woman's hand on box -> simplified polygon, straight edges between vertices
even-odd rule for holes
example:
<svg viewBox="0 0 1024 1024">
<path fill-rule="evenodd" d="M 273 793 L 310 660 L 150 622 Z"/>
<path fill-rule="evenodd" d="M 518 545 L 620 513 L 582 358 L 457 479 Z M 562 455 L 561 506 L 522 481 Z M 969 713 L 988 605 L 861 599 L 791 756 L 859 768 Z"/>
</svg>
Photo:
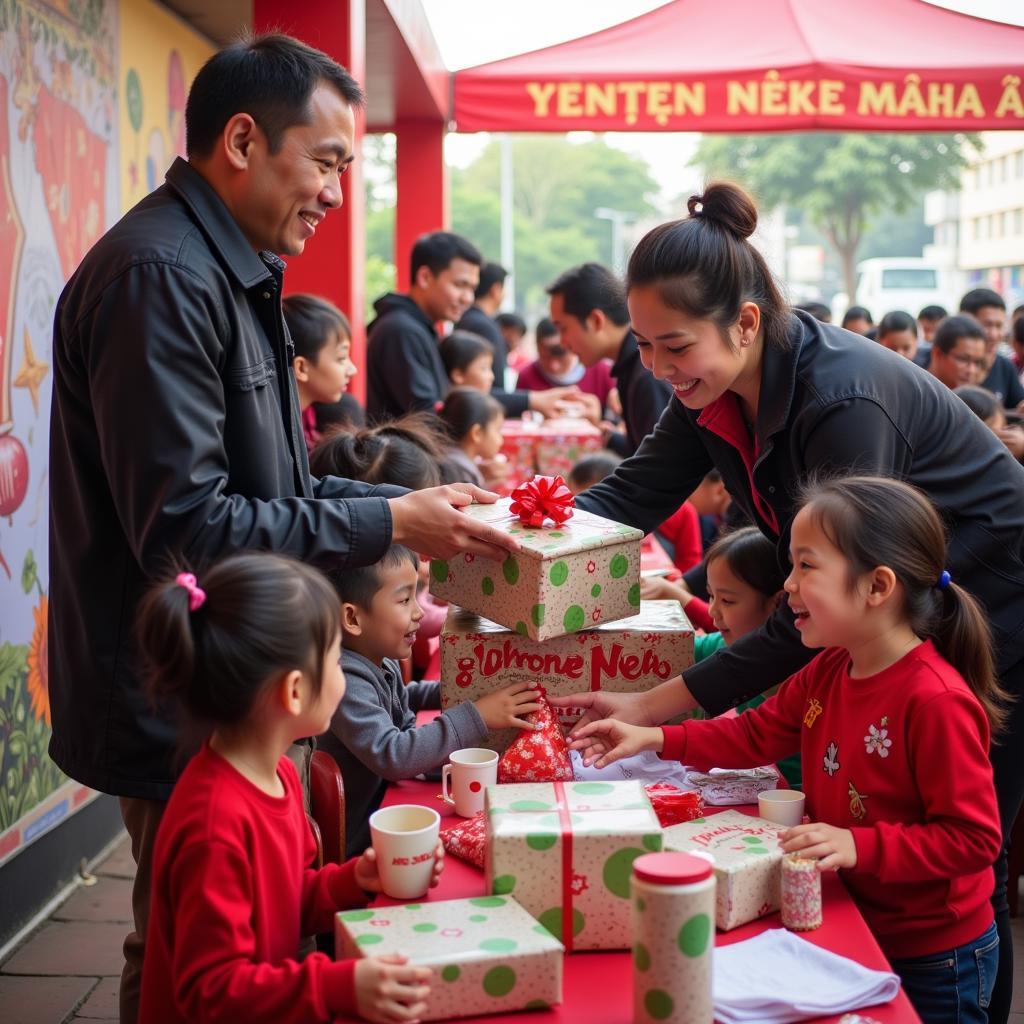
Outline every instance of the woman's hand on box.
<svg viewBox="0 0 1024 1024">
<path fill-rule="evenodd" d="M 356 1007 L 361 1018 L 380 1024 L 398 1024 L 402 1022 L 415 1022 L 427 1009 L 426 1000 L 430 992 L 430 982 L 433 973 L 430 968 L 409 965 L 407 957 L 393 954 L 388 956 L 364 958 L 357 961 L 354 970 L 354 980 Z"/>
<path fill-rule="evenodd" d="M 574 730 L 570 748 L 580 752 L 585 766 L 602 768 L 624 758 L 649 750 L 662 751 L 664 744 L 664 734 L 660 728 L 634 725 L 608 718 L 593 722 Z"/>
<path fill-rule="evenodd" d="M 539 710 L 542 706 L 538 701 L 539 692 L 535 682 L 517 682 L 488 694 L 474 702 L 475 707 L 489 730 L 514 727 L 531 730 L 535 728 L 535 724 L 525 720 L 524 716 Z"/>
<path fill-rule="evenodd" d="M 835 827 L 824 823 L 799 824 L 780 835 L 780 846 L 784 853 L 798 853 L 808 858 L 817 860 L 820 871 L 855 867 L 857 863 L 857 851 L 852 831 Z"/>
</svg>

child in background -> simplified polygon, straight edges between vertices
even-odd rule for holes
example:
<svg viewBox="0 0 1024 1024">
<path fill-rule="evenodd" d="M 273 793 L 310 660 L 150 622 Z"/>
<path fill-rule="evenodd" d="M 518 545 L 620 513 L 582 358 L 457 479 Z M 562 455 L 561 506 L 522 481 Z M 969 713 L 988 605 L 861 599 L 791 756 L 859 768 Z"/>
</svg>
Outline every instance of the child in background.
<svg viewBox="0 0 1024 1024">
<path fill-rule="evenodd" d="M 526 324 L 522 317 L 514 313 L 499 313 L 494 319 L 505 341 L 507 348 L 507 366 L 516 373 L 520 371 L 530 363 L 531 359 L 523 344 L 527 329 Z"/>
<path fill-rule="evenodd" d="M 1024 457 L 1024 430 L 1018 422 L 1009 423 L 1006 411 L 1002 403 L 995 394 L 980 386 L 966 385 L 955 388 L 953 393 L 963 401 L 979 419 L 981 419 L 1004 444 L 1013 456 L 1018 460 Z"/>
<path fill-rule="evenodd" d="M 436 682 L 403 683 L 398 660 L 409 655 L 422 614 L 415 597 L 419 571 L 419 557 L 402 545 L 393 545 L 377 565 L 330 573 L 342 603 L 341 624 L 344 635 L 342 662 L 348 686 L 344 703 L 318 741 L 318 747 L 330 753 L 340 764 L 346 786 L 346 850 L 360 850 L 368 840 L 368 816 L 379 807 L 388 781 L 406 779 L 439 768 L 454 750 L 481 745 L 489 730 L 508 727 L 533 728 L 522 716 L 538 710 L 536 683 L 518 682 L 474 701 L 453 706 L 425 725 L 416 727 L 416 710 L 440 707 L 440 684 Z"/>
<path fill-rule="evenodd" d="M 398 1003 L 409 1018 L 424 1012 L 430 970 L 408 966 L 404 957 L 334 961 L 317 952 L 297 963 L 300 935 L 331 930 L 336 910 L 365 905 L 367 892 L 381 891 L 373 850 L 343 864 L 313 868 L 317 848 L 305 816 L 298 773 L 284 753 L 296 739 L 319 733 L 330 723 L 347 685 L 340 666 L 340 605 L 329 584 L 316 570 L 278 555 L 252 553 L 227 557 L 200 579 L 184 572 L 154 588 L 140 606 L 139 644 L 155 698 L 180 700 L 190 718 L 213 727 L 208 738 L 176 783 L 157 834 L 139 1019 L 149 1024 L 188 1024 L 226 1020 L 283 1024 L 327 1022 L 352 1012 L 379 1021 Z M 444 850 L 437 846 L 434 885 L 440 872 Z"/>
<path fill-rule="evenodd" d="M 439 349 L 446 372 L 453 386 L 473 388 L 488 395 L 494 383 L 493 361 L 494 357 L 490 342 L 481 336 L 465 330 L 455 330 L 441 341 Z"/>
<path fill-rule="evenodd" d="M 390 484 L 416 490 L 434 487 L 441 483 L 439 463 L 445 454 L 444 442 L 431 414 L 419 412 L 370 428 L 334 433 L 318 444 L 310 455 L 310 471 L 315 478 L 331 475 L 372 484 Z"/>
<path fill-rule="evenodd" d="M 301 294 L 285 297 L 282 302 L 283 315 L 294 345 L 293 371 L 296 381 L 307 448 L 312 449 L 321 438 L 313 403 L 336 403 L 340 401 L 357 369 L 351 361 L 351 327 L 345 315 L 331 303 L 314 295 Z"/>
<path fill-rule="evenodd" d="M 571 492 L 576 496 L 613 473 L 623 461 L 622 457 L 611 451 L 601 451 L 584 456 L 573 467 L 566 482 Z"/>
<path fill-rule="evenodd" d="M 917 352 L 918 341 L 916 320 L 908 313 L 898 310 L 886 313 L 878 324 L 876 340 L 885 347 L 913 361 Z"/>
<path fill-rule="evenodd" d="M 809 487 L 792 526 L 790 548 L 793 568 L 784 586 L 805 646 L 824 649 L 760 707 L 741 716 L 651 729 L 606 719 L 580 727 L 572 745 L 600 765 L 649 749 L 694 765 L 760 765 L 799 745 L 809 770 L 804 781 L 811 824 L 791 828 L 781 835 L 783 851 L 815 859 L 820 870 L 841 869 L 847 886 L 925 1024 L 951 1021 L 984 1024 L 998 963 L 998 941 L 990 899 L 994 887 L 993 864 L 1002 844 L 988 752 L 991 735 L 1005 720 L 1004 697 L 996 682 L 987 623 L 980 606 L 945 571 L 946 539 L 941 519 L 920 491 L 890 478 L 854 477 Z"/>
<path fill-rule="evenodd" d="M 948 314 L 946 309 L 938 305 L 929 305 L 922 308 L 917 317 L 921 341 L 927 345 L 931 344 L 938 325 Z"/>
<path fill-rule="evenodd" d="M 467 482 L 480 486 L 491 485 L 482 471 L 495 464 L 502 447 L 502 426 L 504 422 L 504 410 L 497 400 L 472 388 L 460 387 L 450 391 L 439 413 L 439 417 L 448 434 L 451 447 L 442 465 L 442 475 L 446 483 Z M 495 484 L 501 482 L 492 476 L 490 480 Z"/>
<path fill-rule="evenodd" d="M 847 310 L 842 319 L 841 325 L 843 329 L 869 337 L 874 338 L 873 320 L 870 313 L 864 306 L 852 306 Z"/>
</svg>

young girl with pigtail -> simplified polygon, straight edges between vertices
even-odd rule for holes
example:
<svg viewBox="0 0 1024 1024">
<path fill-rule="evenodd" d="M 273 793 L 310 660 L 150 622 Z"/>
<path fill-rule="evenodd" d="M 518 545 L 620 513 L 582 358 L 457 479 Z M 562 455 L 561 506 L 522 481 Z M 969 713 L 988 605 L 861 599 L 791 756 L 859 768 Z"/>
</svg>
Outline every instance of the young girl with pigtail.
<svg viewBox="0 0 1024 1024">
<path fill-rule="evenodd" d="M 784 588 L 805 646 L 825 649 L 764 704 L 738 717 L 651 728 L 606 719 L 581 726 L 572 745 L 599 766 L 648 749 L 697 767 L 761 765 L 801 748 L 809 823 L 783 833 L 783 851 L 816 859 L 821 870 L 838 869 L 923 1021 L 985 1024 L 998 960 L 998 942 L 992 909 L 993 865 L 1002 843 L 988 750 L 1005 717 L 1004 696 L 996 685 L 987 625 L 980 607 L 945 570 L 946 538 L 940 517 L 920 492 L 898 481 L 874 477 L 852 477 L 808 487 L 792 525 L 790 548 L 793 567 Z"/>
<path fill-rule="evenodd" d="M 154 698 L 179 702 L 188 718 L 205 726 L 209 735 L 176 784 L 160 826 L 155 849 L 151 911 L 144 964 L 140 1018 L 150 1024 L 198 1024 L 207 1020 L 312 1024 L 354 1013 L 374 1021 L 411 1021 L 424 1012 L 430 970 L 409 966 L 402 957 L 333 961 L 318 952 L 296 961 L 301 936 L 330 930 L 335 910 L 363 905 L 381 887 L 373 850 L 343 864 L 314 869 L 315 843 L 305 817 L 298 773 L 285 753 L 294 740 L 326 730 L 346 688 L 340 664 L 340 605 L 331 585 L 316 570 L 280 555 L 251 553 L 225 558 L 200 578 L 182 572 L 153 588 L 140 607 L 139 645 Z M 434 883 L 444 856 L 438 847 Z"/>
</svg>

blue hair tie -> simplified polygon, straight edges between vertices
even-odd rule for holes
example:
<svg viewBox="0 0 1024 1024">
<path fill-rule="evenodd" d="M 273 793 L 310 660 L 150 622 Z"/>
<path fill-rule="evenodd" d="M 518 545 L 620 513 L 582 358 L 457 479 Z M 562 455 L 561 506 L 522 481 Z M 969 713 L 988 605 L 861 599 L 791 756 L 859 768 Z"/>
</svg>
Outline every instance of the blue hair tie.
<svg viewBox="0 0 1024 1024">
<path fill-rule="evenodd" d="M 951 575 L 947 570 L 943 570 L 940 575 L 937 583 L 935 587 L 941 591 L 943 591 L 947 589 L 951 581 Z"/>
</svg>

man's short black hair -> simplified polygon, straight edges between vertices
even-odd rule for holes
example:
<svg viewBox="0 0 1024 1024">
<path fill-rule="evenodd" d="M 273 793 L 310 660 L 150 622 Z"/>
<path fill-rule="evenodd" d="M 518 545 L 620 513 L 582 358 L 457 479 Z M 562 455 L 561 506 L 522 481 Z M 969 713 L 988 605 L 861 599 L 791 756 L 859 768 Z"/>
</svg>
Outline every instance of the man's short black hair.
<svg viewBox="0 0 1024 1024">
<path fill-rule="evenodd" d="M 959 309 L 961 313 L 969 313 L 975 317 L 982 308 L 993 307 L 1001 309 L 1005 311 L 1006 307 L 1004 299 L 996 291 L 986 288 L 977 288 L 969 291 L 961 298 Z"/>
<path fill-rule="evenodd" d="M 537 322 L 534 332 L 535 334 L 535 339 L 538 344 L 547 339 L 559 335 L 558 329 L 550 318 L 544 317 Z"/>
<path fill-rule="evenodd" d="M 425 266 L 436 276 L 449 267 L 453 260 L 460 259 L 479 267 L 484 263 L 480 253 L 473 244 L 463 237 L 452 232 L 438 231 L 420 236 L 413 245 L 410 263 L 410 281 L 415 282 L 418 269 Z"/>
<path fill-rule="evenodd" d="M 522 317 L 515 313 L 500 313 L 495 317 L 495 321 L 499 328 L 503 330 L 507 329 L 517 331 L 521 337 L 526 334 L 527 327 L 526 322 Z"/>
<path fill-rule="evenodd" d="M 504 284 L 508 274 L 507 270 L 499 264 L 492 262 L 486 262 L 481 268 L 479 282 L 475 292 L 475 298 L 479 300 L 487 295 L 495 284 Z"/>
<path fill-rule="evenodd" d="M 385 570 L 399 566 L 404 562 L 408 562 L 418 573 L 419 565 L 418 555 L 409 548 L 399 544 L 392 544 L 377 563 L 363 567 L 328 570 L 327 575 L 342 602 L 354 604 L 365 611 L 369 610 L 373 598 L 381 587 L 381 574 Z"/>
<path fill-rule="evenodd" d="M 239 40 L 218 51 L 199 70 L 190 89 L 186 107 L 186 150 L 189 158 L 208 156 L 228 121 L 238 113 L 249 113 L 265 134 L 271 154 L 279 151 L 286 129 L 295 125 L 308 123 L 309 99 L 320 82 L 333 86 L 351 107 L 361 107 L 364 102 L 364 92 L 348 71 L 323 52 L 287 35 L 272 33 Z"/>
<path fill-rule="evenodd" d="M 615 325 L 622 326 L 629 323 L 629 316 L 624 285 L 620 279 L 607 268 L 595 262 L 588 262 L 565 272 L 546 289 L 548 296 L 561 295 L 565 312 L 583 323 L 595 309 L 600 309 Z"/>
<path fill-rule="evenodd" d="M 985 333 L 978 321 L 972 315 L 955 315 L 947 317 L 940 322 L 933 337 L 932 346 L 947 355 L 955 346 L 960 338 L 965 338 L 985 341 Z"/>
<path fill-rule="evenodd" d="M 917 319 L 932 322 L 937 322 L 943 319 L 948 315 L 948 311 L 943 307 L 939 305 L 927 305 L 919 311 Z"/>
</svg>

